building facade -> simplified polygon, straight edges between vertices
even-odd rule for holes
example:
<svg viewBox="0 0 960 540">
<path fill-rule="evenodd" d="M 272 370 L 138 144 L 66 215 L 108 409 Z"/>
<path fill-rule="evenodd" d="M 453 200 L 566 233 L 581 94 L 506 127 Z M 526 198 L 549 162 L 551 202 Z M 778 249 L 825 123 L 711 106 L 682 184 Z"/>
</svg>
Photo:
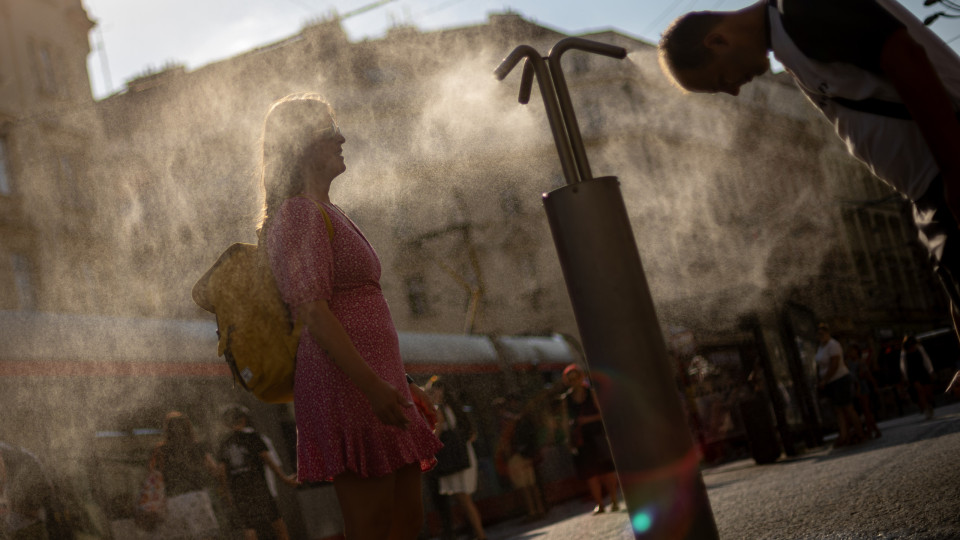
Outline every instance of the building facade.
<svg viewBox="0 0 960 540">
<path fill-rule="evenodd" d="M 489 73 L 514 46 L 525 42 L 545 51 L 564 35 L 509 13 L 492 15 L 486 25 L 425 33 L 401 26 L 381 39 L 349 42 L 336 20 L 313 24 L 292 38 L 189 72 L 177 67 L 130 82 L 126 91 L 97 103 L 107 131 L 107 155 L 100 161 L 118 164 L 107 176 L 121 199 L 111 206 L 133 210 L 112 216 L 118 236 L 118 264 L 128 266 L 145 313 L 193 316 L 188 294 L 192 282 L 231 240 L 253 240 L 259 202 L 256 181 L 257 139 L 263 114 L 270 102 L 294 91 L 318 91 L 332 102 L 346 136 L 347 172 L 335 182 L 334 196 L 369 233 L 384 263 L 383 285 L 399 328 L 406 330 L 479 333 L 577 333 L 538 196 L 563 182 L 542 106 L 536 93 L 529 107 L 516 104 L 517 74 L 498 84 Z M 737 316 L 788 301 L 811 306 L 818 316 L 854 327 L 877 325 L 935 326 L 945 321 L 945 303 L 932 283 L 900 200 L 849 156 L 830 129 L 783 75 L 765 75 L 738 97 L 684 95 L 669 86 L 657 67 L 655 47 L 614 31 L 584 37 L 624 46 L 631 53 L 624 62 L 572 51 L 565 59 L 565 70 L 595 175 L 618 175 L 654 297 L 665 318 L 693 326 L 734 327 Z"/>
<path fill-rule="evenodd" d="M 399 331 L 504 335 L 564 334 L 577 340 L 577 328 L 540 201 L 542 194 L 565 183 L 538 92 L 527 106 L 517 104 L 519 70 L 500 83 L 491 70 L 519 43 L 545 52 L 566 35 L 505 12 L 480 25 L 433 32 L 398 26 L 379 39 L 350 42 L 336 19 L 309 25 L 288 39 L 191 71 L 175 67 L 129 82 L 127 89 L 96 104 L 107 132 L 100 162 L 117 164 L 104 195 L 113 198 L 117 249 L 112 250 L 123 286 L 140 294 L 123 308 L 138 316 L 207 317 L 189 299 L 191 285 L 232 241 L 253 242 L 260 203 L 256 174 L 261 120 L 271 102 L 293 92 L 323 93 L 333 106 L 345 137 L 346 172 L 335 180 L 332 196 L 359 225 L 378 252 L 384 269 L 381 284 Z M 711 384 L 685 382 L 695 416 L 709 409 L 707 402 L 731 404 L 748 373 L 760 363 L 790 399 L 778 405 L 785 437 L 818 445 L 821 421 L 816 393 L 814 320 L 828 320 L 842 339 L 874 347 L 876 337 L 948 327 L 947 305 L 920 250 L 904 203 L 849 155 L 829 126 L 783 73 L 761 76 L 739 95 L 683 95 L 659 71 L 655 46 L 613 31 L 581 36 L 628 49 L 625 61 L 573 51 L 564 56 L 564 68 L 594 176 L 618 176 L 659 318 L 669 342 L 677 336 L 692 336 L 692 353 L 675 351 L 679 374 L 688 374 L 701 350 L 715 370 Z M 731 407 L 712 416 L 720 426 L 736 416 Z"/>
<path fill-rule="evenodd" d="M 6 0 L 0 3 L 0 168 L 0 233 L 4 239 L 0 249 L 0 309 L 12 310 L 23 309 L 83 311 L 96 308 L 96 288 L 100 269 L 91 261 L 90 252 L 102 236 L 91 227 L 97 204 L 90 191 L 92 171 L 88 151 L 99 134 L 85 62 L 90 49 L 86 38 L 92 24 L 79 0 L 46 0 L 40 1 Z"/>
<path fill-rule="evenodd" d="M 432 32 L 397 26 L 380 39 L 351 42 L 336 19 L 311 24 L 287 39 L 191 71 L 175 66 L 131 80 L 124 91 L 94 103 L 85 69 L 91 23 L 79 0 L 0 0 L 0 292 L 0 385 L 4 398 L 0 437 L 52 454 L 104 501 L 139 472 L 158 433 L 138 440 L 134 431 L 180 406 L 208 433 L 216 433 L 217 416 L 207 404 L 236 400 L 226 367 L 213 356 L 213 323 L 190 299 L 190 288 L 231 242 L 254 242 L 261 203 L 256 175 L 261 122 L 270 102 L 293 92 L 321 92 L 333 105 L 344 134 L 347 172 L 336 180 L 333 198 L 358 223 L 381 256 L 382 286 L 399 331 L 441 334 L 578 335 L 540 199 L 564 182 L 538 92 L 527 106 L 518 105 L 519 70 L 500 83 L 491 72 L 516 45 L 529 44 L 544 52 L 566 35 L 509 13 L 495 14 L 483 25 Z M 856 162 L 784 75 L 765 75 L 744 89 L 740 97 L 682 95 L 660 75 L 654 46 L 613 31 L 582 36 L 625 47 L 631 53 L 625 61 L 570 51 L 563 65 L 595 177 L 618 176 L 650 287 L 668 337 L 690 337 L 682 355 L 698 353 L 690 343 L 728 334 L 740 340 L 746 320 L 767 320 L 787 307 L 832 323 L 852 337 L 881 330 L 924 330 L 947 324 L 946 303 L 925 264 L 903 203 Z M 778 380 L 803 380 L 787 360 L 796 346 L 770 346 Z M 130 444 L 141 459 L 99 486 L 94 483 L 109 460 L 130 455 Z M 262 408 L 262 417 L 290 429 L 290 411 Z M 124 517 L 130 501 L 117 501 L 107 514 Z M 104 449 L 91 470 L 87 445 Z"/>
</svg>

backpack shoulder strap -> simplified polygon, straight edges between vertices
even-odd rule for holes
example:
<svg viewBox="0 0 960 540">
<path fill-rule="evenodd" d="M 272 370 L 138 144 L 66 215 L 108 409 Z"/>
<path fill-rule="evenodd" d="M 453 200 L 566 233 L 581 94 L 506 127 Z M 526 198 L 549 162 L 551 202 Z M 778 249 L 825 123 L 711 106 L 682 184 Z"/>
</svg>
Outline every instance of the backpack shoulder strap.
<svg viewBox="0 0 960 540">
<path fill-rule="evenodd" d="M 318 202 L 304 195 L 298 195 L 298 197 L 313 201 L 321 213 L 325 224 L 328 235 L 330 241 L 332 241 L 334 237 L 334 230 L 331 218 L 324 207 Z"/>
</svg>

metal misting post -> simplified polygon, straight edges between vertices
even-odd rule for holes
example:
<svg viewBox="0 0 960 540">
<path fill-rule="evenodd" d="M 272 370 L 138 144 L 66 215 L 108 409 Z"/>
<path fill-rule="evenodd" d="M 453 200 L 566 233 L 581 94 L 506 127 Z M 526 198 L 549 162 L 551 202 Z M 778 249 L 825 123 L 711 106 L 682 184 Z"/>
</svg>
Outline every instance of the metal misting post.
<svg viewBox="0 0 960 540">
<path fill-rule="evenodd" d="M 574 49 L 622 59 L 627 56 L 624 48 L 578 38 L 564 38 L 543 58 L 532 46 L 522 45 L 513 50 L 494 72 L 501 81 L 524 59 L 519 102 L 526 105 L 536 76 L 567 184 L 542 196 L 599 403 L 636 539 L 717 539 L 718 535 L 699 467 L 699 455 L 688 430 L 672 369 L 616 176 L 593 179 L 560 63 L 563 52 Z"/>
</svg>

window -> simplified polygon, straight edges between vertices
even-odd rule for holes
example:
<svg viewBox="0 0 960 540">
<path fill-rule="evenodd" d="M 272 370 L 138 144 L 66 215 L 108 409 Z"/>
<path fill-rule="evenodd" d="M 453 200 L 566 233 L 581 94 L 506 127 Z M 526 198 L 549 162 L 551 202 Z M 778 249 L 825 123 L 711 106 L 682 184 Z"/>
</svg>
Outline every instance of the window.
<svg viewBox="0 0 960 540">
<path fill-rule="evenodd" d="M 583 73 L 589 70 L 589 63 L 590 57 L 587 55 L 580 54 L 574 56 L 572 60 L 572 73 L 578 74 Z"/>
<path fill-rule="evenodd" d="M 54 68 L 53 63 L 49 49 L 47 46 L 41 46 L 39 50 L 39 56 L 42 79 L 42 88 L 49 93 L 56 93 L 57 88 Z"/>
<path fill-rule="evenodd" d="M 529 307 L 533 312 L 537 313 L 541 312 L 544 308 L 546 292 L 543 288 L 537 288 L 525 295 L 525 299 Z"/>
<path fill-rule="evenodd" d="M 585 131 L 592 135 L 598 134 L 604 126 L 604 117 L 599 103 L 593 100 L 584 102 L 582 108 L 584 112 L 582 124 L 586 128 Z"/>
<path fill-rule="evenodd" d="M 84 206 L 83 199 L 84 195 L 80 189 L 72 162 L 69 156 L 61 154 L 58 161 L 59 170 L 60 190 L 61 196 L 65 198 L 65 204 L 69 206 L 78 207 Z"/>
<path fill-rule="evenodd" d="M 38 88 L 42 91 L 48 94 L 56 94 L 57 88 L 53 58 L 49 46 L 45 44 L 37 44 L 31 41 L 28 46 L 34 61 L 34 71 L 37 78 Z"/>
<path fill-rule="evenodd" d="M 11 260 L 14 276 L 14 287 L 19 309 L 24 310 L 32 310 L 36 307 L 35 292 L 33 287 L 32 270 L 31 265 L 29 261 L 25 256 L 18 254 L 12 254 Z"/>
<path fill-rule="evenodd" d="M 412 315 L 417 316 L 422 316 L 428 314 L 428 305 L 425 280 L 422 275 L 418 275 L 407 278 L 406 283 L 409 308 Z"/>
<path fill-rule="evenodd" d="M 77 281 L 74 285 L 77 303 L 83 310 L 88 311 L 94 307 L 94 299 L 96 298 L 97 282 L 95 278 L 93 270 L 89 263 L 80 263 L 78 269 L 77 276 L 82 280 L 82 284 Z"/>
<path fill-rule="evenodd" d="M 0 136 L 0 195 L 10 195 L 12 192 L 12 182 L 8 158 L 7 146 L 7 140 L 5 136 Z"/>
<path fill-rule="evenodd" d="M 514 186 L 510 186 L 500 191 L 499 196 L 500 208 L 507 216 L 514 216 L 522 213 L 522 204 Z"/>
<path fill-rule="evenodd" d="M 61 178 L 64 184 L 64 187 L 68 187 L 75 182 L 75 177 L 69 156 L 61 155 L 59 159 Z"/>
</svg>

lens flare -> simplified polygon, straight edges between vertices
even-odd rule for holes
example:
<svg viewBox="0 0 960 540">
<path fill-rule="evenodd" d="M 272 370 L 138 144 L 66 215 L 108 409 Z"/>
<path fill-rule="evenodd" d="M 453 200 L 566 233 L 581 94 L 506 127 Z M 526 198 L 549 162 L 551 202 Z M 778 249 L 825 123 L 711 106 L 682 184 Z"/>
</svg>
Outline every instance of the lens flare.
<svg viewBox="0 0 960 540">
<path fill-rule="evenodd" d="M 653 517 L 651 512 L 647 509 L 643 509 L 631 517 L 631 524 L 636 534 L 643 534 L 647 532 L 652 528 L 653 522 Z"/>
</svg>

